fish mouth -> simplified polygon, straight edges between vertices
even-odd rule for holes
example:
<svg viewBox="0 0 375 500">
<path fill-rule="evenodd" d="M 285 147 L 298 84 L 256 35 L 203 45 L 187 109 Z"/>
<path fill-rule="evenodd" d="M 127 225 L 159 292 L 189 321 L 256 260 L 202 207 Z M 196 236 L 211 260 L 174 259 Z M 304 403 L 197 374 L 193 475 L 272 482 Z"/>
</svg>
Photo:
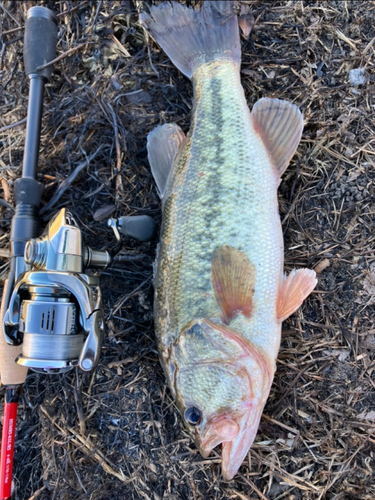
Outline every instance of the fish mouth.
<svg viewBox="0 0 375 500">
<path fill-rule="evenodd" d="M 212 420 L 207 424 L 206 429 L 207 429 L 198 445 L 201 454 L 203 458 L 207 458 L 213 449 L 221 443 L 229 442 L 236 438 L 240 429 L 238 423 L 231 416 L 223 415 Z"/>
<path fill-rule="evenodd" d="M 222 474 L 224 479 L 231 480 L 236 475 L 252 444 L 256 436 L 258 429 L 265 401 L 263 400 L 256 403 L 254 402 L 248 404 L 246 409 L 242 415 L 222 415 L 209 420 L 205 426 L 205 430 L 200 439 L 197 435 L 196 444 L 203 458 L 207 458 L 215 447 L 222 443 Z"/>
<path fill-rule="evenodd" d="M 238 422 L 239 431 L 235 437 L 230 441 L 222 442 L 222 474 L 224 479 L 231 480 L 235 476 L 243 462 L 257 434 L 264 404 L 260 402 L 257 406 L 253 405 L 250 411 L 246 412 Z"/>
</svg>

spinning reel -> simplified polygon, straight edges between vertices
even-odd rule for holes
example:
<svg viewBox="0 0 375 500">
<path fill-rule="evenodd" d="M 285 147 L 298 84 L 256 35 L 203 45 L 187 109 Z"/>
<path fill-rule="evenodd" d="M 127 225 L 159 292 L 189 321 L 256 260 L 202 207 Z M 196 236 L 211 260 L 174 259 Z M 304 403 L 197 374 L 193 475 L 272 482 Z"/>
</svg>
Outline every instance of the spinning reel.
<svg viewBox="0 0 375 500">
<path fill-rule="evenodd" d="M 98 361 L 105 330 L 102 299 L 98 275 L 85 273 L 86 269 L 103 269 L 109 266 L 121 246 L 120 232 L 146 242 L 154 235 L 155 224 L 153 219 L 147 216 L 124 217 L 107 221 L 114 231 L 118 243 L 112 251 L 99 251 L 83 245 L 81 230 L 68 210 L 63 208 L 51 219 L 42 237 L 29 239 L 26 244 L 24 254 L 25 271 L 19 278 L 13 290 L 4 319 L 4 333 L 7 342 L 13 345 L 22 345 L 22 352 L 15 361 L 19 364 L 44 373 L 59 373 L 67 371 L 76 365 L 84 371 L 91 371 Z"/>
</svg>

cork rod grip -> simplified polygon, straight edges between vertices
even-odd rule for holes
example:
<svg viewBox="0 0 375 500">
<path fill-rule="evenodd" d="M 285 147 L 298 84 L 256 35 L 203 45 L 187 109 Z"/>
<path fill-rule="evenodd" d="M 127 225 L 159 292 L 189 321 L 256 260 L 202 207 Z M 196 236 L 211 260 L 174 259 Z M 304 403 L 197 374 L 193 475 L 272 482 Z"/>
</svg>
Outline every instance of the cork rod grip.
<svg viewBox="0 0 375 500">
<path fill-rule="evenodd" d="M 15 360 L 21 352 L 22 346 L 15 347 L 8 345 L 4 338 L 3 329 L 3 318 L 5 313 L 4 308 L 4 302 L 2 299 L 0 313 L 0 381 L 3 386 L 24 384 L 27 374 L 27 368 L 16 363 Z M 9 285 L 8 280 L 6 280 L 4 285 L 3 298 L 6 294 L 6 290 Z"/>
</svg>

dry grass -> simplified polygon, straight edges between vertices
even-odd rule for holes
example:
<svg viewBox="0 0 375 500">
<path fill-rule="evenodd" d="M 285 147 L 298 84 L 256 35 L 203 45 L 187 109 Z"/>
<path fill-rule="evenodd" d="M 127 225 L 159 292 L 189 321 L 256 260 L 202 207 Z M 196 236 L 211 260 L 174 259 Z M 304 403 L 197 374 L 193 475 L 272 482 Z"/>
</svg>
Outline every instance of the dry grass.
<svg viewBox="0 0 375 500">
<path fill-rule="evenodd" d="M 293 101 L 303 110 L 306 124 L 302 142 L 279 190 L 286 247 L 286 269 L 307 265 L 319 271 L 319 286 L 302 309 L 285 323 L 278 369 L 255 443 L 237 477 L 231 483 L 221 480 L 219 453 L 203 461 L 183 427 L 166 386 L 157 357 L 152 324 L 152 266 L 156 243 L 126 241 L 116 264 L 102 275 L 108 333 L 98 369 L 91 376 L 78 373 L 48 377 L 30 373 L 20 407 L 15 461 L 16 499 L 154 499 L 288 499 L 369 500 L 375 498 L 374 455 L 375 431 L 374 293 L 375 283 L 374 213 L 375 144 L 374 2 L 348 1 L 247 1 L 256 21 L 248 40 L 243 39 L 243 82 L 250 106 L 261 96 L 275 96 Z M 22 61 L 22 38 L 26 9 L 36 3 L 51 6 L 61 19 L 55 75 L 46 92 L 40 156 L 40 180 L 45 182 L 43 224 L 61 206 L 68 206 L 81 223 L 87 243 L 98 249 L 113 244 L 112 236 L 101 219 L 102 209 L 115 215 L 145 213 L 160 219 L 160 206 L 146 160 L 146 134 L 158 123 L 176 121 L 187 131 L 193 88 L 138 25 L 136 7 L 131 1 L 95 1 L 17 2 L 4 0 L 0 9 L 0 172 L 2 189 L 0 235 L 1 277 L 6 277 L 13 182 L 21 174 L 28 89 Z M 366 84 L 354 87 L 349 80 L 350 69 L 366 68 Z"/>
</svg>

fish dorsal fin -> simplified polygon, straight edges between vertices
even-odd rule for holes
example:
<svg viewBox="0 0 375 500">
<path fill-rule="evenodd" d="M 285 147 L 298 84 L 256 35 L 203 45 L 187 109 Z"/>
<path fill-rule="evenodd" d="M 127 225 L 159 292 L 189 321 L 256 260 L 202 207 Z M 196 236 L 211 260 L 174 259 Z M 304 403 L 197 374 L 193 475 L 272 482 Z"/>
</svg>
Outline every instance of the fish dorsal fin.
<svg viewBox="0 0 375 500">
<path fill-rule="evenodd" d="M 267 98 L 262 98 L 255 103 L 251 115 L 255 131 L 259 134 L 267 150 L 269 156 L 278 176 L 280 178 L 288 165 L 298 146 L 303 130 L 303 116 L 298 107 L 293 104 L 283 100 Z"/>
<path fill-rule="evenodd" d="M 185 143 L 186 137 L 181 128 L 176 123 L 169 123 L 155 128 L 147 137 L 147 144 L 148 158 L 153 176 L 156 182 L 160 197 L 164 196 L 168 178 L 173 168 L 174 163 L 177 156 L 182 147 Z"/>
<path fill-rule="evenodd" d="M 252 312 L 253 306 L 252 301 L 254 292 L 255 278 L 255 267 L 244 253 L 233 247 L 227 246 L 223 246 L 215 250 L 212 262 L 212 282 L 216 300 L 223 314 L 226 324 L 240 312 L 245 316 L 250 317 Z"/>
<path fill-rule="evenodd" d="M 308 269 L 301 269 L 297 270 L 292 270 L 288 276 L 283 275 L 279 288 L 277 304 L 277 317 L 280 322 L 284 321 L 287 318 L 300 307 L 303 302 L 316 286 L 317 282 L 315 271 Z"/>
</svg>

